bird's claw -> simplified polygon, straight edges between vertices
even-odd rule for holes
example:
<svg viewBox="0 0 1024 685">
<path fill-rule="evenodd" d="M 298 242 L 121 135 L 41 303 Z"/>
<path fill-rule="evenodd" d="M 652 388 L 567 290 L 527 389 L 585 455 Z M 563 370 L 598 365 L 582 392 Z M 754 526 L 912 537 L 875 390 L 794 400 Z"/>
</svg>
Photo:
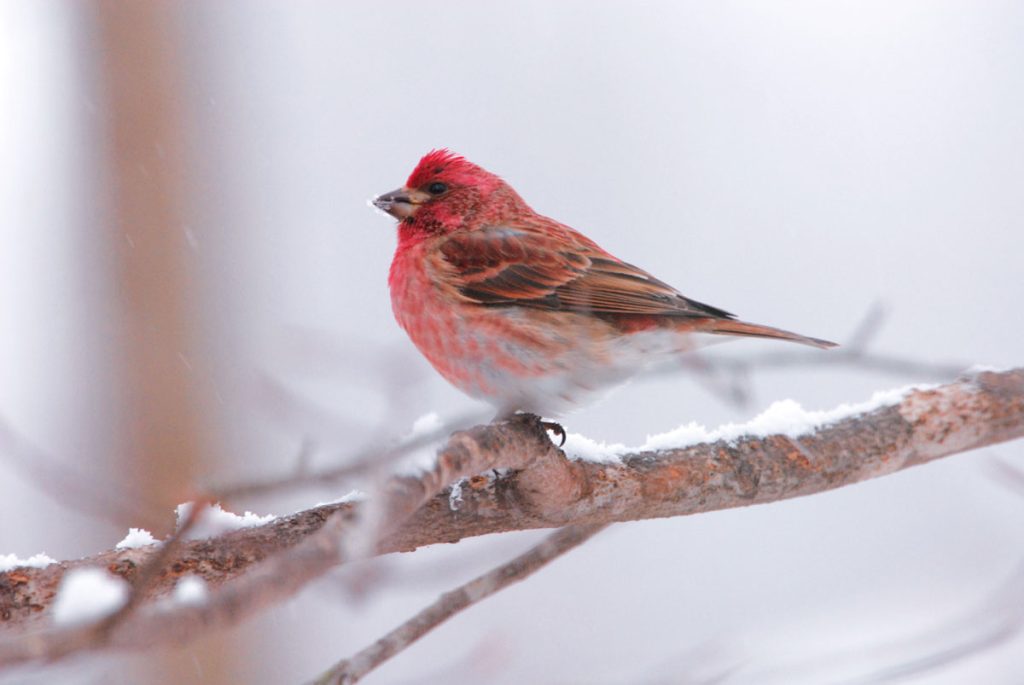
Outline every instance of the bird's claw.
<svg viewBox="0 0 1024 685">
<path fill-rule="evenodd" d="M 546 430 L 551 432 L 560 437 L 559 447 L 564 446 L 567 438 L 566 432 L 563 426 L 557 422 L 540 420 L 540 426 Z"/>
<path fill-rule="evenodd" d="M 516 421 L 523 422 L 527 425 L 531 424 L 535 426 L 540 426 L 543 430 L 551 432 L 560 437 L 559 447 L 564 446 L 567 438 L 567 434 L 564 428 L 560 423 L 552 421 L 545 421 L 539 415 L 527 412 L 514 412 L 512 413 L 500 413 L 495 417 L 494 421 L 507 421 L 511 422 Z"/>
</svg>

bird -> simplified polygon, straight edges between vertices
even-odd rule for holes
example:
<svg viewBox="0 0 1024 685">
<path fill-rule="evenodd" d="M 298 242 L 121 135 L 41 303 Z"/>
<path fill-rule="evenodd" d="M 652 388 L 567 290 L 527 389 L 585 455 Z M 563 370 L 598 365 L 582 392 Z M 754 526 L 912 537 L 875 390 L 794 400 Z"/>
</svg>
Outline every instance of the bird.
<svg viewBox="0 0 1024 685">
<path fill-rule="evenodd" d="M 371 204 L 397 219 L 398 239 L 388 278 L 392 309 L 398 324 L 440 375 L 469 396 L 486 401 L 496 409 L 498 418 L 521 413 L 555 418 L 584 405 L 642 371 L 725 336 L 777 339 L 825 349 L 836 343 L 742 320 L 725 310 L 691 299 L 642 269 L 613 256 L 581 232 L 534 211 L 505 180 L 447 149 L 434 149 L 422 157 L 402 187 L 375 197 Z"/>
</svg>

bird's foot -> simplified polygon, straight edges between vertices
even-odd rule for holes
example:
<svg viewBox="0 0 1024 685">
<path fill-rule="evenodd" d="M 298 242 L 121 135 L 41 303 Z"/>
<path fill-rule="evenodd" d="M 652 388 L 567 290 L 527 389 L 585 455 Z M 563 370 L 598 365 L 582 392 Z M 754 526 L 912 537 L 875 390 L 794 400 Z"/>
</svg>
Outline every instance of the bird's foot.
<svg viewBox="0 0 1024 685">
<path fill-rule="evenodd" d="M 553 433 L 557 436 L 560 436 L 559 448 L 564 447 L 567 437 L 566 431 L 563 426 L 557 422 L 540 420 L 540 424 L 542 428 Z"/>
<path fill-rule="evenodd" d="M 567 438 L 567 434 L 564 428 L 560 423 L 552 421 L 547 421 L 538 415 L 527 412 L 502 412 L 495 417 L 495 421 L 516 421 L 539 426 L 544 430 L 552 433 L 560 438 L 559 447 L 564 446 Z"/>
</svg>

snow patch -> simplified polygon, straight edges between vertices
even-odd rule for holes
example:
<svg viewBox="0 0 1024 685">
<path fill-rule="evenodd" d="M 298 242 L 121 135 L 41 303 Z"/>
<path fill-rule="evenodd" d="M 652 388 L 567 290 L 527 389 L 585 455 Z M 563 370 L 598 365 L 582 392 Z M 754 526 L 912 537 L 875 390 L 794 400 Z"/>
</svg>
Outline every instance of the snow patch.
<svg viewBox="0 0 1024 685">
<path fill-rule="evenodd" d="M 84 567 L 68 571 L 60 583 L 52 611 L 53 620 L 56 625 L 66 626 L 98 620 L 118 610 L 127 601 L 129 594 L 129 586 L 124 580 L 96 567 Z"/>
<path fill-rule="evenodd" d="M 402 475 L 418 476 L 424 472 L 431 470 L 436 464 L 437 450 L 446 438 L 439 435 L 436 440 L 410 450 L 395 464 L 394 473 Z M 444 427 L 444 423 L 436 412 L 430 412 L 415 420 L 409 433 L 403 437 L 402 443 L 407 443 L 419 440 L 426 436 L 439 431 Z"/>
<path fill-rule="evenodd" d="M 418 418 L 414 421 L 411 431 L 405 438 L 409 440 L 440 430 L 444 425 L 439 415 L 435 412 L 430 412 Z"/>
<path fill-rule="evenodd" d="M 458 511 L 463 503 L 462 488 L 467 479 L 463 478 L 452 484 L 449 496 L 449 507 L 451 511 Z"/>
<path fill-rule="evenodd" d="M 606 444 L 575 434 L 569 434 L 564 451 L 571 459 L 613 464 L 619 461 L 618 455 L 626 453 L 684 448 L 697 444 L 721 441 L 734 442 L 741 438 L 780 435 L 795 437 L 811 433 L 824 426 L 895 404 L 911 391 L 938 387 L 934 385 L 915 385 L 896 389 L 877 392 L 868 401 L 852 404 L 843 404 L 833 409 L 819 411 L 803 409 L 797 402 L 788 399 L 775 402 L 749 422 L 725 424 L 712 430 L 692 421 L 668 432 L 649 436 L 644 444 L 637 447 L 627 447 L 621 444 Z"/>
<path fill-rule="evenodd" d="M 351 503 L 354 502 L 361 502 L 367 500 L 369 496 L 366 492 L 357 489 L 353 489 L 344 495 L 336 499 L 317 503 L 314 508 L 331 505 Z"/>
<path fill-rule="evenodd" d="M 598 463 L 620 463 L 619 455 L 628 452 L 629 448 L 620 443 L 603 443 L 575 433 L 568 433 L 563 450 L 569 459 L 587 461 Z"/>
<path fill-rule="evenodd" d="M 5 572 L 20 567 L 42 568 L 58 562 L 44 553 L 38 553 L 26 559 L 19 558 L 16 554 L 0 554 L 0 572 Z"/>
<path fill-rule="evenodd" d="M 172 595 L 173 602 L 180 605 L 193 606 L 201 605 L 205 603 L 209 595 L 209 590 L 206 582 L 198 576 L 192 575 L 187 575 L 178 580 L 174 588 Z"/>
<path fill-rule="evenodd" d="M 966 369 L 966 373 L 971 375 L 983 373 L 1000 373 L 1009 371 L 1013 369 L 1013 367 L 999 367 L 981 364 L 976 364 Z"/>
<path fill-rule="evenodd" d="M 210 538 L 227 532 L 266 524 L 276 520 L 277 516 L 271 514 L 263 516 L 247 511 L 242 516 L 224 510 L 219 504 L 207 505 L 195 525 L 189 532 L 186 538 L 192 540 Z M 176 509 L 178 529 L 191 514 L 194 502 L 187 502 L 179 505 Z"/>
<path fill-rule="evenodd" d="M 115 545 L 115 549 L 134 549 L 160 543 L 146 529 L 134 528 L 129 528 L 129 531 L 125 538 Z"/>
<path fill-rule="evenodd" d="M 417 477 L 426 472 L 432 471 L 437 462 L 437 452 L 444 439 L 439 437 L 438 442 L 412 449 L 401 459 L 397 462 L 393 470 L 396 475 L 404 475 Z"/>
</svg>

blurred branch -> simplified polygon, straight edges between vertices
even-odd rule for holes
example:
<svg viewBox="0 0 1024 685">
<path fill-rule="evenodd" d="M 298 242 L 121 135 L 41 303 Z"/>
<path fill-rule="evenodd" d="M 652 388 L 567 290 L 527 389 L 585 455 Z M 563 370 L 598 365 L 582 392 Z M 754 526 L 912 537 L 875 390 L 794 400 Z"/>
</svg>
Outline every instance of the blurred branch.
<svg viewBox="0 0 1024 685">
<path fill-rule="evenodd" d="M 969 364 L 952 362 L 922 362 L 917 359 L 871 351 L 871 345 L 885 324 L 886 314 L 884 307 L 877 303 L 870 307 L 843 345 L 824 354 L 791 348 L 778 351 L 735 358 L 724 356 L 701 356 L 695 353 L 683 356 L 668 368 L 681 367 L 696 373 L 695 377 L 705 389 L 727 402 L 738 405 L 747 405 L 751 396 L 751 378 L 754 372 L 770 369 L 828 367 L 848 367 L 891 375 L 933 380 L 949 380 L 962 373 Z M 657 375 L 666 371 L 663 366 L 649 371 L 648 375 Z"/>
<path fill-rule="evenodd" d="M 350 685 L 360 680 L 371 671 L 402 651 L 436 627 L 453 616 L 501 590 L 528 577 L 550 562 L 583 543 L 605 528 L 608 524 L 589 524 L 562 528 L 525 553 L 440 597 L 432 604 L 407 621 L 352 657 L 338 663 L 314 681 L 318 685 Z"/>
<path fill-rule="evenodd" d="M 1020 635 L 1024 626 L 1024 565 L 1018 562 L 1006 579 L 974 605 L 945 620 L 937 619 L 928 629 L 903 636 L 891 636 L 871 643 L 859 644 L 840 650 L 832 650 L 798 656 L 789 663 L 765 664 L 743 654 L 730 669 L 738 681 L 764 683 L 790 683 L 839 682 L 864 685 L 917 680 L 923 675 L 938 672 L 948 666 L 1007 644 Z"/>
<path fill-rule="evenodd" d="M 166 518 L 165 511 L 141 498 L 109 497 L 111 489 L 121 492 L 132 491 L 130 484 L 120 481 L 116 474 L 97 475 L 80 470 L 72 463 L 61 463 L 19 434 L 4 420 L 0 418 L 0 458 L 6 461 L 48 497 L 83 514 L 119 525 L 125 521 L 134 521 L 135 525 L 155 530 Z"/>
<path fill-rule="evenodd" d="M 103 618 L 87 624 L 77 629 L 52 632 L 45 643 L 37 643 L 35 647 L 43 646 L 45 650 L 44 658 L 50 661 L 57 660 L 67 655 L 105 645 L 109 642 L 111 633 L 127 620 L 137 608 L 153 600 L 151 590 L 161 575 L 166 572 L 168 561 L 174 558 L 182 542 L 203 515 L 205 508 L 197 503 L 174 533 L 161 545 L 154 545 L 153 554 L 135 570 L 131 579 L 132 587 L 127 599 L 120 608 Z M 0 646 L 0 654 L 4 653 Z"/>
<path fill-rule="evenodd" d="M 349 543 L 357 522 L 365 522 L 370 504 L 379 508 L 382 524 L 372 527 L 380 535 L 372 552 L 387 553 L 494 532 L 677 516 L 809 495 L 883 475 L 946 456 L 1024 436 L 1024 369 L 981 373 L 939 387 L 913 390 L 886 405 L 841 419 L 798 436 L 777 434 L 620 455 L 617 462 L 570 461 L 551 443 L 536 417 L 524 416 L 455 433 L 442 448 L 433 467 L 418 476 L 394 476 L 373 503 L 325 505 L 210 540 L 182 542 L 180 551 L 149 587 L 148 600 L 166 594 L 177 576 L 191 572 L 205 579 L 215 590 L 205 605 L 160 609 L 141 605 L 110 633 L 107 646 L 136 648 L 191 639 L 212 628 L 233 623 L 286 598 L 334 566 L 351 558 Z M 71 568 L 98 564 L 127 577 L 157 551 L 153 548 L 110 551 L 88 559 L 58 563 L 42 569 L 21 568 L 0 574 L 0 618 L 10 628 L 39 628 L 64 573 Z M 50 630 L 0 643 L 0 666 L 47 658 L 67 652 L 59 647 L 69 631 Z M 499 467 L 513 470 L 506 477 L 468 479 L 459 508 L 452 510 L 445 485 Z"/>
<path fill-rule="evenodd" d="M 1020 495 L 1024 495 L 1024 471 L 1012 465 L 1001 459 L 997 459 L 992 463 L 993 474 L 998 480 L 999 483 L 1013 490 Z"/>
<path fill-rule="evenodd" d="M 890 659 L 890 665 L 865 675 L 860 682 L 867 684 L 908 680 L 927 673 L 933 673 L 951 664 L 1006 644 L 1024 630 L 1024 565 L 1018 564 L 1007 580 L 975 607 L 923 634 L 886 646 L 886 653 L 901 653 L 912 656 Z"/>
<path fill-rule="evenodd" d="M 450 482 L 500 466 L 545 470 L 545 461 L 565 459 L 552 446 L 536 416 L 518 416 L 500 426 L 516 439 L 506 446 L 496 442 L 490 426 L 480 426 L 451 436 L 431 467 L 414 476 L 396 476 L 389 480 L 375 505 L 380 517 L 366 516 L 370 506 L 326 505 L 262 526 L 245 529 L 216 538 L 182 543 L 180 552 L 146 583 L 147 606 L 136 606 L 135 611 L 107 631 L 98 631 L 95 624 L 72 628 L 45 628 L 46 610 L 56 598 L 61 578 L 69 569 L 97 565 L 131 581 L 154 554 L 160 554 L 160 547 L 112 551 L 87 559 L 56 564 L 40 569 L 22 567 L 0 574 L 0 616 L 6 628 L 18 630 L 20 634 L 0 644 L 0 667 L 35 661 L 52 661 L 74 652 L 103 647 L 140 647 L 189 641 L 216 627 L 235 624 L 257 611 L 283 601 L 339 563 L 351 558 L 352 539 L 366 532 L 353 524 L 370 521 L 371 551 L 379 549 L 375 537 L 389 535 Z M 165 597 L 180 576 L 191 572 L 217 589 L 209 601 L 201 605 L 158 606 L 155 600 Z"/>
<path fill-rule="evenodd" d="M 341 465 L 324 469 L 312 470 L 308 468 L 308 444 L 304 443 L 299 452 L 295 467 L 289 475 L 238 483 L 212 489 L 210 497 L 219 502 L 238 498 L 271 493 L 278 493 L 311 486 L 328 487 L 336 485 L 353 478 L 381 471 L 415 450 L 430 446 L 461 426 L 479 419 L 479 414 L 466 414 L 447 421 L 438 427 L 399 442 L 391 447 L 375 445 L 365 448 L 344 461 Z"/>
</svg>

